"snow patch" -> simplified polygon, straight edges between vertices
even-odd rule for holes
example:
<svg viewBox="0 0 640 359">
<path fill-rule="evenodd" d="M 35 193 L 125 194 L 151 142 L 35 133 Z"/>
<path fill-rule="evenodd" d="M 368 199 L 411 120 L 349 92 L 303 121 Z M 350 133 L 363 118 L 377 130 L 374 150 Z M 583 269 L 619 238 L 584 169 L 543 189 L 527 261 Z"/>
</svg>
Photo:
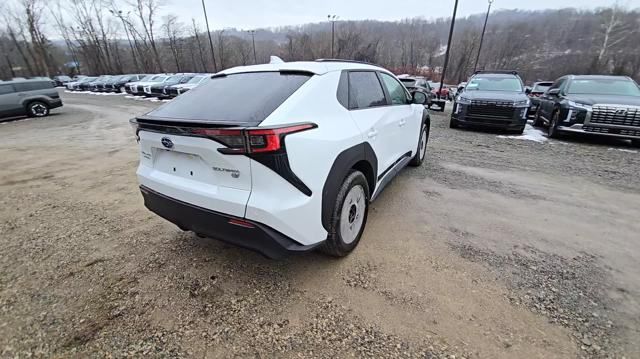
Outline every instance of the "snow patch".
<svg viewBox="0 0 640 359">
<path fill-rule="evenodd" d="M 539 130 L 528 124 L 527 124 L 524 131 L 522 135 L 516 135 L 510 136 L 498 135 L 499 138 L 511 139 L 524 140 L 528 140 L 540 143 L 545 143 L 548 139 L 541 130 Z"/>
<path fill-rule="evenodd" d="M 616 150 L 621 152 L 630 153 L 638 153 L 638 151 L 637 150 L 633 150 L 618 148 L 609 148 L 608 151 L 611 151 Z"/>
</svg>

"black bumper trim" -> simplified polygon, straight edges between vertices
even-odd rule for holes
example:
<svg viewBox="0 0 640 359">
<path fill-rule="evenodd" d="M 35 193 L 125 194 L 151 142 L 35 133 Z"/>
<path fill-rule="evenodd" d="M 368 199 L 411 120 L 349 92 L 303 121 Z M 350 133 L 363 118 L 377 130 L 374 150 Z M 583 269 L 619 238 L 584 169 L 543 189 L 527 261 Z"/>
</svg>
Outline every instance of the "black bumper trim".
<svg viewBox="0 0 640 359">
<path fill-rule="evenodd" d="M 164 195 L 144 186 L 140 186 L 145 205 L 148 209 L 182 229 L 192 231 L 198 234 L 226 242 L 241 247 L 258 252 L 271 259 L 282 259 L 292 252 L 302 252 L 311 250 L 322 244 L 322 242 L 311 245 L 303 245 L 295 241 L 273 229 L 261 223 L 249 221 L 255 228 L 249 228 L 228 223 L 232 219 L 248 220 L 231 216 L 193 205 Z"/>
</svg>

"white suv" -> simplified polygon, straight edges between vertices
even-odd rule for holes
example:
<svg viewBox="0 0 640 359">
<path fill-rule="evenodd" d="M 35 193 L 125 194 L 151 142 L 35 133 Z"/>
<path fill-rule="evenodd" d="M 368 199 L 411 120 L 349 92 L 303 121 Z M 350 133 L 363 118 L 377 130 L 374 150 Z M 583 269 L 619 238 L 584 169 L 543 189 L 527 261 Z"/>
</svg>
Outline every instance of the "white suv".
<svg viewBox="0 0 640 359">
<path fill-rule="evenodd" d="M 330 60 L 319 60 L 314 62 L 279 63 L 233 68 L 213 75 L 211 80 L 147 114 L 132 120 L 140 146 L 140 163 L 137 173 L 146 208 L 184 229 L 257 251 L 271 258 L 282 258 L 286 253 L 310 250 L 318 247 L 334 256 L 345 256 L 358 244 L 366 223 L 369 203 L 375 199 L 394 176 L 407 165 L 419 166 L 425 157 L 430 121 L 424 92 L 410 94 L 391 72 L 369 64 Z"/>
</svg>

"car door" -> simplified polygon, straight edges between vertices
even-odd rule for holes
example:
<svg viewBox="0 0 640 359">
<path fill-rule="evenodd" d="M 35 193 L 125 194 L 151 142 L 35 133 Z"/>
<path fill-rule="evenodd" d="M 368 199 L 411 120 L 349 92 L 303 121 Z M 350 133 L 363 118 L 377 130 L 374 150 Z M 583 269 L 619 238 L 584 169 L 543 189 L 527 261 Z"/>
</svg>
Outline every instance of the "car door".
<svg viewBox="0 0 640 359">
<path fill-rule="evenodd" d="M 0 115 L 9 115 L 16 112 L 21 107 L 19 99 L 14 89 L 13 85 L 9 84 L 0 84 Z"/>
<path fill-rule="evenodd" d="M 395 149 L 395 156 L 396 160 L 401 158 L 416 151 L 419 138 L 423 107 L 419 105 L 414 107 L 411 103 L 411 97 L 406 89 L 396 78 L 389 74 L 380 71 L 379 74 L 387 94 L 391 103 L 390 109 L 398 120 L 395 127 L 392 126 L 391 140 Z"/>
<path fill-rule="evenodd" d="M 549 94 L 549 91 L 556 89 L 562 89 L 568 78 L 561 78 L 556 80 L 552 86 L 541 96 L 540 101 L 540 116 L 546 121 L 551 121 L 551 114 L 559 97 L 558 95 Z"/>
<path fill-rule="evenodd" d="M 382 86 L 376 71 L 356 70 L 347 72 L 349 86 L 348 105 L 351 116 L 362 135 L 363 141 L 368 142 L 375 152 L 378 163 L 378 180 L 394 163 L 397 159 L 397 147 L 394 136 L 400 119 L 396 115 L 395 110 L 388 103 Z"/>
</svg>

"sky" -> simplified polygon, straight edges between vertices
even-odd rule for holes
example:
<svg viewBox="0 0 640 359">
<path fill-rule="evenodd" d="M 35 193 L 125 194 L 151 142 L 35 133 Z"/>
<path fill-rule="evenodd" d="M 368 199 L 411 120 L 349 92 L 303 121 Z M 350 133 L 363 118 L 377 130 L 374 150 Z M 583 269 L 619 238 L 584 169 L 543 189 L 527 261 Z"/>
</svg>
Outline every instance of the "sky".
<svg viewBox="0 0 640 359">
<path fill-rule="evenodd" d="M 284 26 L 326 21 L 328 14 L 337 15 L 343 20 L 359 20 L 363 19 L 394 20 L 416 17 L 432 18 L 451 17 L 454 0 L 295 0 L 205 0 L 211 29 L 229 28 L 246 29 Z M 614 5 L 615 0 L 494 0 L 493 9 L 518 9 L 529 10 L 552 9 L 571 7 L 590 9 Z M 184 22 L 189 23 L 191 18 L 195 18 L 198 23 L 204 24 L 201 0 L 165 0 L 162 13 L 176 15 Z M 485 12 L 487 8 L 487 0 L 459 0 L 458 17 Z M 617 2 L 630 8 L 640 8 L 640 0 L 620 0 Z"/>
</svg>

